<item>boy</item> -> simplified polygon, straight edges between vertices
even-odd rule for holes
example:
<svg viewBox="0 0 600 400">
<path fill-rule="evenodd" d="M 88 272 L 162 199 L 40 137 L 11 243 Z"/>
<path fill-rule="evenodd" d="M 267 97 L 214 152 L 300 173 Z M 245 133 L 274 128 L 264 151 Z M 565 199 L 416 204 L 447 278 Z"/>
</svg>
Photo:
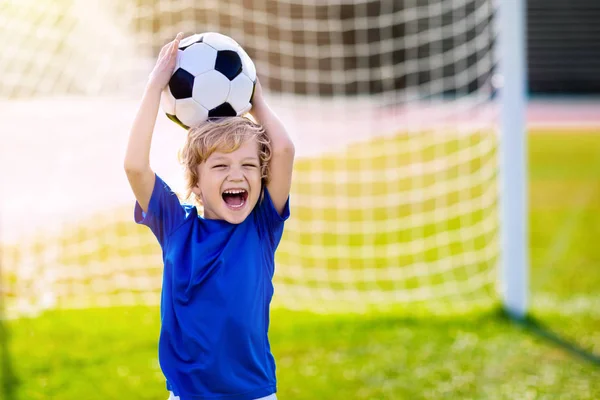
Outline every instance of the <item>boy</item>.
<svg viewBox="0 0 600 400">
<path fill-rule="evenodd" d="M 274 253 L 282 236 L 284 221 L 290 216 L 288 203 L 294 155 L 294 146 L 282 124 L 265 102 L 259 81 L 256 86 L 251 112 L 260 125 L 242 117 L 234 117 L 211 121 L 190 129 L 180 157 L 185 169 L 188 189 L 203 206 L 204 214 L 199 216 L 195 207 L 180 204 L 176 195 L 151 169 L 149 161 L 150 145 L 162 91 L 166 86 L 174 69 L 178 45 L 182 37 L 180 32 L 173 41 L 164 46 L 149 79 L 141 104 L 131 129 L 124 165 L 127 176 L 136 199 L 135 221 L 150 227 L 162 246 L 164 267 L 161 303 L 161 327 L 159 343 L 159 360 L 172 399 L 190 400 L 209 399 L 243 400 L 276 399 L 275 365 L 268 339 L 269 307 L 273 292 Z"/>
</svg>

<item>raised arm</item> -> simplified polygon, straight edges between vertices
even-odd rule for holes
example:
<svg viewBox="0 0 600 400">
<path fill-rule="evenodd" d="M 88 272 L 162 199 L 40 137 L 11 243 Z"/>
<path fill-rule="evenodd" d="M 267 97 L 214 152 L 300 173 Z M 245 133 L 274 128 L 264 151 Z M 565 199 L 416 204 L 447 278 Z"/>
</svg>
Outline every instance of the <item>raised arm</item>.
<svg viewBox="0 0 600 400">
<path fill-rule="evenodd" d="M 149 156 L 153 132 L 160 103 L 161 93 L 168 83 L 175 66 L 179 42 L 183 36 L 180 32 L 175 39 L 164 46 L 161 50 L 156 64 L 150 76 L 130 132 L 128 144 L 124 161 L 124 168 L 129 182 L 136 199 L 143 210 L 147 212 L 156 177 L 150 166 Z"/>
<path fill-rule="evenodd" d="M 283 124 L 274 112 L 268 105 L 265 100 L 262 93 L 262 88 L 259 81 L 257 80 L 251 113 L 256 120 L 264 127 L 271 140 L 272 148 L 272 157 L 270 163 L 270 178 L 267 187 L 276 210 L 281 215 L 290 192 L 292 175 L 293 163 L 295 155 L 295 147 Z"/>
</svg>

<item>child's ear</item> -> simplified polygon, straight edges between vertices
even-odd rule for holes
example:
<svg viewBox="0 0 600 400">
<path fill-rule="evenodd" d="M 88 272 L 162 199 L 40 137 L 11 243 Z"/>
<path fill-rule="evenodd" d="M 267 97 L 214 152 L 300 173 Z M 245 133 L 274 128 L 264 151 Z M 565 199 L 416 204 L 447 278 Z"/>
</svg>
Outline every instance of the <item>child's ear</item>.
<svg viewBox="0 0 600 400">
<path fill-rule="evenodd" d="M 193 186 L 192 191 L 196 196 L 201 197 L 200 182 L 198 181 L 194 187 Z"/>
<path fill-rule="evenodd" d="M 199 164 L 196 168 L 197 175 L 196 176 L 196 181 L 195 185 L 191 188 L 191 192 L 195 194 L 198 201 L 201 201 L 202 196 L 201 194 L 200 183 L 200 179 L 201 171 L 200 166 Z"/>
<path fill-rule="evenodd" d="M 193 193 L 197 202 L 201 205 L 203 205 L 202 197 L 199 185 L 199 181 L 192 189 L 192 193 Z"/>
</svg>

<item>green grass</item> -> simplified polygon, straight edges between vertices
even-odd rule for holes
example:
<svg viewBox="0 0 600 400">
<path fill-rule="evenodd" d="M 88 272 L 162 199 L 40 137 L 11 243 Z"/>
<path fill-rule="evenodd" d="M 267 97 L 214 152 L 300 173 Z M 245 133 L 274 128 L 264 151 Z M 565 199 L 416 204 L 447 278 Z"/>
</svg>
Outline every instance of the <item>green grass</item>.
<svg viewBox="0 0 600 400">
<path fill-rule="evenodd" d="M 409 318 L 398 315 L 328 317 L 280 310 L 274 310 L 271 333 L 272 347 L 278 361 L 279 397 L 285 399 L 342 398 L 346 399 L 453 398 L 507 399 L 524 398 L 598 398 L 600 392 L 592 383 L 600 378 L 598 367 L 584 361 L 495 313 L 448 319 Z M 11 353 L 18 382 L 17 391 L 21 399 L 115 399 L 119 398 L 156 399 L 163 397 L 163 385 L 156 359 L 156 342 L 159 320 L 157 310 L 152 308 L 116 308 L 116 309 L 52 312 L 33 320 L 23 320 L 11 325 Z"/>
<path fill-rule="evenodd" d="M 271 340 L 278 367 L 279 399 L 349 399 L 600 399 L 600 261 L 600 250 L 596 239 L 600 232 L 600 136 L 573 132 L 536 132 L 529 139 L 530 185 L 530 229 L 532 320 L 526 324 L 513 323 L 496 310 L 479 311 L 451 317 L 434 317 L 416 308 L 409 312 L 321 315 L 275 309 L 272 315 Z M 36 318 L 11 321 L 6 324 L 8 353 L 4 361 L 4 394 L 7 399 L 165 399 L 164 383 L 157 362 L 156 349 L 159 327 L 158 308 L 122 307 L 109 309 L 94 309 L 48 312 Z M 341 156 L 332 155 L 298 163 L 299 185 L 303 185 L 301 174 L 319 163 L 331 170 L 338 168 L 359 171 L 360 158 L 342 163 Z M 398 167 L 437 156 L 433 148 L 398 159 L 383 157 L 373 163 Z M 353 196 L 359 194 L 354 187 L 334 185 L 320 189 L 327 195 Z M 375 154 L 384 153 L 394 142 L 379 141 L 362 148 Z M 390 238 L 402 243 L 410 238 L 410 233 L 399 230 L 379 239 L 383 246 Z M 477 169 L 486 156 L 459 170 L 445 173 L 450 177 Z M 440 229 L 452 229 L 457 222 L 428 227 L 427 233 L 433 235 Z M 453 142 L 447 142 L 448 153 L 459 151 L 465 141 Z M 107 260 L 124 249 L 106 249 L 100 253 Z M 400 181 L 393 183 L 396 189 L 405 189 L 414 183 Z M 410 138 L 396 138 L 397 143 L 410 148 Z M 460 195 L 448 194 L 447 202 L 462 201 Z M 305 237 L 306 243 L 334 243 L 336 239 L 312 241 Z M 376 214 L 377 224 L 390 216 L 384 212 Z M 435 184 L 434 174 L 418 184 Z M 480 196 L 482 188 L 476 188 L 466 198 Z M 374 215 L 340 216 L 338 211 L 335 217 L 366 218 Z M 363 245 L 361 237 L 354 236 L 355 245 Z M 468 222 L 472 223 L 483 216 L 473 215 Z M 341 264 L 339 260 L 327 266 L 333 268 Z M 330 217 L 335 210 L 328 210 L 322 214 Z M 421 212 L 436 205 L 422 205 Z M 394 211 L 408 214 L 411 208 Z M 357 261 L 350 256 L 344 265 Z M 307 257 L 306 263 L 318 262 Z"/>
</svg>

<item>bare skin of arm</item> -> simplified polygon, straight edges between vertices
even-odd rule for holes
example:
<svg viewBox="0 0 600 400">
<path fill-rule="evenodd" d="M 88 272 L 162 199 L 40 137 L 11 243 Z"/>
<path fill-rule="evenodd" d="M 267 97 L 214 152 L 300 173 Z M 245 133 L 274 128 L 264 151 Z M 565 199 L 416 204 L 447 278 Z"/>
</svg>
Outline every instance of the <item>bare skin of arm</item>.
<svg viewBox="0 0 600 400">
<path fill-rule="evenodd" d="M 276 209 L 280 215 L 283 211 L 290 192 L 292 177 L 292 172 L 295 153 L 295 148 L 293 143 L 283 124 L 266 102 L 262 93 L 262 88 L 259 81 L 257 81 L 253 101 L 253 106 L 250 112 L 253 116 L 265 129 L 271 140 L 272 152 L 272 157 L 270 163 L 270 176 L 267 188 Z"/>
<path fill-rule="evenodd" d="M 167 44 L 162 48 L 155 66 L 150 76 L 135 118 L 130 131 L 124 164 L 124 168 L 129 182 L 136 199 L 145 213 L 148 211 L 148 206 L 155 182 L 155 175 L 150 166 L 150 151 L 152 138 L 160 103 L 161 93 L 168 83 L 174 69 L 176 60 L 178 46 L 183 34 L 179 33 L 175 39 Z"/>
</svg>

